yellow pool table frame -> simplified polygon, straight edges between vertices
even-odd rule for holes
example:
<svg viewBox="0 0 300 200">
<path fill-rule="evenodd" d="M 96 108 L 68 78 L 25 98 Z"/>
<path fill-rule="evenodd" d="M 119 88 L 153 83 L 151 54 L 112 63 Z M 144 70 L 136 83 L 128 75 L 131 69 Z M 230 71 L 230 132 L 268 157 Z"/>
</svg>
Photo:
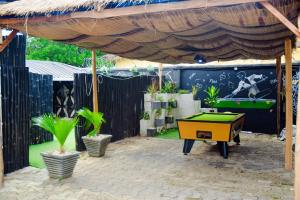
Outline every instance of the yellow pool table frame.
<svg viewBox="0 0 300 200">
<path fill-rule="evenodd" d="M 243 127 L 245 117 L 245 113 L 201 113 L 182 119 L 178 119 L 177 123 L 179 131 L 179 135 L 180 139 L 185 139 L 183 151 L 185 155 L 190 152 L 191 149 L 195 140 L 210 141 L 217 141 L 220 153 L 224 158 L 228 158 L 228 144 L 226 144 L 232 140 L 234 140 L 238 145 L 240 142 L 239 134 Z M 203 120 L 191 119 L 196 116 L 203 115 L 201 114 L 219 115 L 217 114 L 228 115 L 237 115 L 232 120 L 224 121 Z"/>
</svg>

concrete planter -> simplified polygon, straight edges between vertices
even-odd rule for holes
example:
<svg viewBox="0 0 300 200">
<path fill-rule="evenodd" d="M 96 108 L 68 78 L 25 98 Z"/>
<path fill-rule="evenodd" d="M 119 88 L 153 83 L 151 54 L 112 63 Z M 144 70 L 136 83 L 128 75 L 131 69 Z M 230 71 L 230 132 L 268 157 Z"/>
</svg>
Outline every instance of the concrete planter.
<svg viewBox="0 0 300 200">
<path fill-rule="evenodd" d="M 111 140 L 112 136 L 113 135 L 109 135 L 101 134 L 100 135 L 93 137 L 83 136 L 82 139 L 87 149 L 89 156 L 94 157 L 100 157 L 105 155 L 105 152 L 107 147 Z"/>
<path fill-rule="evenodd" d="M 67 152 L 63 154 L 61 154 L 58 152 L 48 153 L 50 152 L 44 152 L 46 153 L 41 153 L 41 155 L 48 170 L 49 177 L 51 178 L 62 179 L 67 178 L 72 176 L 75 166 L 79 157 L 79 152 Z"/>
<path fill-rule="evenodd" d="M 165 119 L 155 119 L 154 123 L 155 127 L 159 127 L 164 125 L 165 123 Z"/>
<path fill-rule="evenodd" d="M 162 108 L 161 107 L 161 102 L 159 101 L 155 101 L 151 102 L 151 109 L 154 110 Z"/>
<path fill-rule="evenodd" d="M 169 101 L 168 104 L 171 108 L 177 108 L 177 101 L 175 100 L 173 101 Z"/>
<path fill-rule="evenodd" d="M 155 95 L 151 96 L 151 94 L 149 93 L 145 93 L 144 96 L 144 102 L 150 102 L 154 100 L 155 99 Z"/>
<path fill-rule="evenodd" d="M 154 137 L 157 133 L 157 129 L 155 128 L 148 128 L 147 131 L 147 136 L 150 137 Z"/>
<path fill-rule="evenodd" d="M 166 109 L 168 106 L 168 102 L 161 102 L 161 108 Z"/>
<path fill-rule="evenodd" d="M 166 116 L 165 118 L 165 122 L 166 124 L 170 124 L 174 123 L 174 117 L 172 116 Z"/>
<path fill-rule="evenodd" d="M 151 124 L 151 120 L 146 120 L 142 119 L 144 120 L 140 120 L 140 135 L 146 137 L 147 135 L 147 130 L 148 128 L 153 126 L 153 124 Z"/>
</svg>

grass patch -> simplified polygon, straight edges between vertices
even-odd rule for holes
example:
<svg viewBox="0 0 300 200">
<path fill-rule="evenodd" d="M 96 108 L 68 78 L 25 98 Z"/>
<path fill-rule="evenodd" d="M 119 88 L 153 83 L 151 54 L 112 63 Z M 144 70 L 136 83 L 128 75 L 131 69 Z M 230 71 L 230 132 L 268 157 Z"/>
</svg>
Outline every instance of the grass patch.
<svg viewBox="0 0 300 200">
<path fill-rule="evenodd" d="M 29 165 L 38 168 L 45 168 L 45 165 L 41 156 L 40 153 L 43 152 L 58 150 L 59 148 L 59 144 L 57 140 L 55 138 L 53 141 L 44 143 L 42 144 L 30 145 L 29 150 Z M 73 151 L 76 149 L 75 136 L 75 130 L 73 130 L 68 137 L 65 144 L 65 149 L 69 151 Z"/>
<path fill-rule="evenodd" d="M 179 133 L 177 128 L 171 128 L 173 129 L 168 129 L 160 132 L 156 137 L 166 139 L 179 139 Z"/>
</svg>

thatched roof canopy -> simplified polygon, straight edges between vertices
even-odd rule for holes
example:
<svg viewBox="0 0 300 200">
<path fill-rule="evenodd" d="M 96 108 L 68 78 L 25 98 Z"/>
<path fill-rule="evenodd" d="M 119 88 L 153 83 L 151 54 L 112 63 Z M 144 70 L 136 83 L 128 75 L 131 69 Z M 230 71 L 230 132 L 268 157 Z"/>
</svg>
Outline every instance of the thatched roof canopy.
<svg viewBox="0 0 300 200">
<path fill-rule="evenodd" d="M 262 0 L 228 0 L 224 1 L 218 0 L 191 0 L 179 1 L 173 0 L 166 3 L 166 0 L 57 0 L 20 0 L 0 6 L 0 26 L 13 28 L 34 36 L 63 42 L 86 48 L 93 48 L 100 49 L 104 52 L 114 54 L 123 57 L 166 63 L 195 63 L 194 58 L 198 55 L 209 61 L 243 59 L 251 58 L 258 59 L 272 59 L 283 54 L 284 48 L 284 39 L 288 37 L 295 39 L 292 33 L 269 12 L 257 3 Z M 293 23 L 297 24 L 298 13 L 300 8 L 300 0 L 272 0 L 272 4 Z M 139 5 L 145 3 L 149 5 Z"/>
</svg>

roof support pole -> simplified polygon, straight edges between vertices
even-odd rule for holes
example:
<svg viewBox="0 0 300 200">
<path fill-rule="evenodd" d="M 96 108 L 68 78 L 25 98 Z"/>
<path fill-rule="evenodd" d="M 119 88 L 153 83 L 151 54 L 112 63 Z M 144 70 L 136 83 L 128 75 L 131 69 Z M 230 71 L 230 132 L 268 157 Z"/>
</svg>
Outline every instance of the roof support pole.
<svg viewBox="0 0 300 200">
<path fill-rule="evenodd" d="M 295 172 L 294 191 L 294 200 L 296 200 L 300 199 L 300 168 L 299 170 L 300 164 L 300 94 L 300 81 L 298 81 L 298 95 L 297 104 L 297 108 L 296 131 L 296 135 L 295 154 L 295 166 L 294 168 Z M 298 26 L 300 30 L 300 15 L 299 13 L 298 20 Z M 299 80 L 300 76 L 298 79 Z"/>
<path fill-rule="evenodd" d="M 292 84 L 292 45 L 291 41 L 288 37 L 285 41 L 285 58 L 286 66 L 285 64 L 286 78 L 286 107 L 286 132 L 285 153 L 285 169 L 289 171 L 291 171 L 293 167 L 292 163 L 293 161 L 292 154 L 293 156 L 292 147 L 292 135 L 293 115 L 293 111 Z"/>
<path fill-rule="evenodd" d="M 282 72 L 281 61 L 281 57 L 277 57 L 276 60 L 276 67 L 277 83 L 277 136 L 281 135 L 280 134 L 281 122 L 281 86 L 282 80 L 281 82 Z"/>
<path fill-rule="evenodd" d="M 98 112 L 98 97 L 97 80 L 96 63 L 96 51 L 94 48 L 92 51 L 92 75 L 93 91 L 93 110 L 94 112 Z"/>
<path fill-rule="evenodd" d="M 2 29 L 0 27 L 0 45 L 3 44 L 3 40 Z"/>
<path fill-rule="evenodd" d="M 162 84 L 163 80 L 162 81 L 163 75 L 163 68 L 162 70 L 163 66 L 161 62 L 159 65 L 159 90 L 163 89 L 162 88 Z"/>
<path fill-rule="evenodd" d="M 283 26 L 284 25 L 299 38 L 300 38 L 300 32 L 296 26 L 291 22 L 282 14 L 270 3 L 267 1 L 263 1 L 265 2 L 260 2 L 263 6 L 273 14 L 278 20 L 282 22 Z"/>
</svg>

